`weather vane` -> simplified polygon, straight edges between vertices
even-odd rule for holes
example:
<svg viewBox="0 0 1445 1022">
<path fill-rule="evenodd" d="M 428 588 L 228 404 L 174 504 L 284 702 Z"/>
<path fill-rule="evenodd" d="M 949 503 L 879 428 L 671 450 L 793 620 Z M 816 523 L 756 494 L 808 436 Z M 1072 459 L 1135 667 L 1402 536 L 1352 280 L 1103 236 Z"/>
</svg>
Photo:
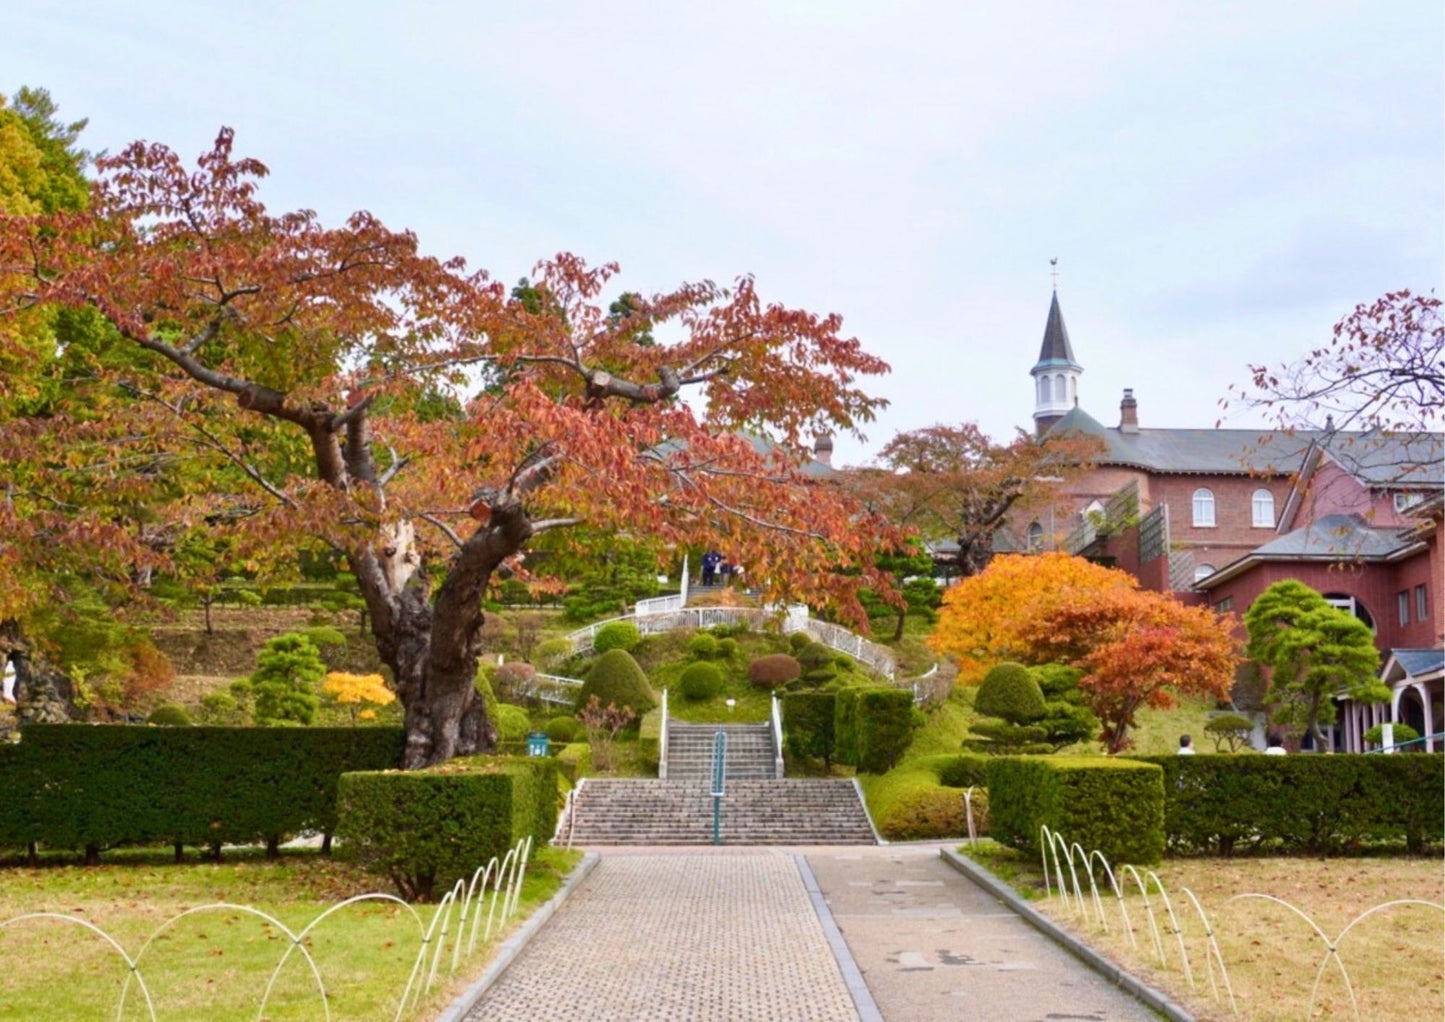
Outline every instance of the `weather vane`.
<svg viewBox="0 0 1445 1022">
<path fill-rule="evenodd" d="M 1057 269 L 1058 257 L 1054 257 L 1050 259 L 1051 272 L 1051 276 L 1053 283 L 1053 288 L 1056 292 L 1059 273 Z"/>
</svg>

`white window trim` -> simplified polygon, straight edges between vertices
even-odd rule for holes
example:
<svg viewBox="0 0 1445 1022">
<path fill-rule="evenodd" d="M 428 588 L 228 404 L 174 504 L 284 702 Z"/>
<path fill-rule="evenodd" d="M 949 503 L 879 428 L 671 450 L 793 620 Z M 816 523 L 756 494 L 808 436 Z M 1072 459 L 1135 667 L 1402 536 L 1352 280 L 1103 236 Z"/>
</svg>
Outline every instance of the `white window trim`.
<svg viewBox="0 0 1445 1022">
<path fill-rule="evenodd" d="M 1251 514 L 1252 528 L 1275 528 L 1275 506 L 1273 493 L 1265 488 L 1255 490 L 1251 497 Z M 1265 503 L 1260 496 L 1267 498 L 1268 520 L 1263 520 L 1260 515 L 1261 505 Z"/>
<path fill-rule="evenodd" d="M 1207 488 L 1201 488 L 1195 490 L 1192 499 L 1192 525 L 1197 528 L 1216 528 L 1215 499 L 1213 492 Z M 1207 502 L 1203 506 L 1207 511 L 1207 516 L 1201 514 L 1201 494 Z"/>
</svg>

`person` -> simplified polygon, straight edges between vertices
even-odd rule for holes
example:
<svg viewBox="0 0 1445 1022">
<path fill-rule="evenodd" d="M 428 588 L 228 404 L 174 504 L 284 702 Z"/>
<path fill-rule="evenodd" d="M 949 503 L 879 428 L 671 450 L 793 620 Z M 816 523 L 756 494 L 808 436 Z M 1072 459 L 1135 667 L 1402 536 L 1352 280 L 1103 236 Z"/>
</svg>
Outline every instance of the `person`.
<svg viewBox="0 0 1445 1022">
<path fill-rule="evenodd" d="M 1263 754 L 1270 755 L 1285 755 L 1286 751 L 1283 738 L 1281 734 L 1277 732 L 1272 732 L 1267 739 L 1267 747 Z"/>
<path fill-rule="evenodd" d="M 715 584 L 717 568 L 722 556 L 715 551 L 709 550 L 702 557 L 702 585 L 709 586 Z"/>
<path fill-rule="evenodd" d="M 1193 746 L 1192 737 L 1188 734 L 1182 734 L 1179 740 L 1179 744 L 1178 755 L 1196 755 L 1195 750 Z"/>
</svg>

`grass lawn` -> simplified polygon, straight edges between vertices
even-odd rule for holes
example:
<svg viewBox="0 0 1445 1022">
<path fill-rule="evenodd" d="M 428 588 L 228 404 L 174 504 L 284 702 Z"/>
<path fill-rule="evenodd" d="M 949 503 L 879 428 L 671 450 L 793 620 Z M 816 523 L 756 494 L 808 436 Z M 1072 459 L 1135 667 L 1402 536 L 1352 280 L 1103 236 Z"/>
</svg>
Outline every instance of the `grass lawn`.
<svg viewBox="0 0 1445 1022">
<path fill-rule="evenodd" d="M 1202 922 L 1184 891 L 1192 890 L 1211 920 L 1242 1019 L 1353 1018 L 1349 994 L 1337 965 L 1325 969 L 1311 1015 L 1309 997 L 1327 945 L 1307 922 L 1286 907 L 1256 898 L 1230 900 L 1244 893 L 1268 894 L 1291 903 L 1312 918 L 1331 941 L 1366 910 L 1397 899 L 1417 899 L 1445 906 L 1445 875 L 1438 857 L 1170 859 L 1156 868 L 1177 916 L 1194 978 L 1193 990 L 1183 974 L 1179 947 L 1157 889 L 1150 894 L 1167 962 L 1160 966 L 1142 896 L 1133 882 L 1125 900 L 1137 947 L 1132 946 L 1112 896 L 1104 904 L 1109 933 L 1101 928 L 1090 904 L 1087 922 L 1057 895 L 1044 900 L 1040 861 L 986 841 L 976 850 L 961 848 L 1034 901 L 1039 909 L 1147 982 L 1164 990 L 1204 1020 L 1224 1020 L 1233 1017 L 1216 967 L 1220 1002 L 1212 1000 L 1205 961 L 1206 939 Z M 1338 945 L 1358 1003 L 1361 1020 L 1437 1020 L 1445 1015 L 1445 910 L 1411 905 L 1379 911 L 1355 925 Z"/>
<path fill-rule="evenodd" d="M 65 865 L 5 869 L 0 921 L 28 912 L 57 912 L 83 918 L 108 932 L 133 958 L 156 928 L 185 910 L 220 902 L 255 906 L 297 931 L 335 902 L 370 891 L 390 892 L 386 880 L 311 852 L 291 853 L 271 863 L 247 851 L 229 853 L 225 863 L 172 865 L 159 852 L 110 853 L 114 860 L 96 868 Z M 160 1020 L 255 1020 L 265 986 L 288 941 L 282 932 L 260 917 L 230 909 L 197 913 L 166 929 L 139 962 Z M 0 955 L 7 964 L 0 982 L 0 1019 L 56 1019 L 113 1018 L 125 973 L 124 961 L 97 934 L 72 924 L 36 919 L 0 931 Z M 333 1020 L 391 1020 L 420 946 L 420 934 L 410 912 L 395 903 L 371 902 L 349 907 L 331 916 L 305 939 L 326 984 Z M 274 988 L 265 1018 L 276 1021 L 322 1018 L 315 983 L 302 957 L 294 952 Z M 571 850 L 539 848 L 529 864 L 516 924 L 553 894 L 581 854 Z M 435 986 L 416 1017 L 430 1017 L 478 975 L 487 953 L 479 936 L 477 953 L 450 976 L 451 946 L 448 942 Z M 140 992 L 133 983 L 123 1019 L 148 1019 Z M 422 921 L 430 923 L 435 906 L 417 905 Z"/>
</svg>

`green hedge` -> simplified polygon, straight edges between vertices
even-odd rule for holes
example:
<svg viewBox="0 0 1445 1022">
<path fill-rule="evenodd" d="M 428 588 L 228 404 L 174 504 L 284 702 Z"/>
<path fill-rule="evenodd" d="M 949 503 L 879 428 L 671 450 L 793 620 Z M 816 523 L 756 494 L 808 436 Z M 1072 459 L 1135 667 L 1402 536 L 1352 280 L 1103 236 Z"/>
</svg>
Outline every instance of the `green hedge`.
<svg viewBox="0 0 1445 1022">
<path fill-rule="evenodd" d="M 912 739 L 913 731 L 913 697 L 910 690 L 887 688 L 862 689 L 857 701 L 857 766 L 860 772 L 883 773 L 893 768 L 902 757 Z"/>
<path fill-rule="evenodd" d="M 1152 863 L 1161 859 L 1165 845 L 1164 774 L 1156 765 L 1135 760 L 1058 756 L 1050 757 L 994 757 L 987 766 L 991 834 L 995 839 L 1018 849 L 1038 853 L 1041 826 L 1045 825 L 1072 844 L 1077 842 L 1087 851 L 1099 850 L 1111 863 Z"/>
<path fill-rule="evenodd" d="M 857 724 L 858 702 L 863 690 L 859 688 L 842 688 L 836 694 L 836 701 L 834 731 L 834 762 L 855 766 L 858 764 L 858 731 Z"/>
<path fill-rule="evenodd" d="M 329 836 L 336 828 L 336 792 L 340 774 L 352 770 L 389 768 L 401 762 L 404 732 L 399 728 L 168 728 L 73 725 L 28 725 L 19 744 L 0 749 L 0 846 L 23 846 L 33 843 L 59 848 L 85 848 L 87 861 L 93 861 L 101 848 L 122 844 L 163 842 L 202 846 L 265 841 L 272 849 L 284 835 L 314 830 Z"/>
<path fill-rule="evenodd" d="M 836 692 L 799 692 L 785 694 L 781 701 L 782 725 L 786 744 L 790 754 L 797 759 L 819 759 L 830 767 L 834 752 L 834 732 L 837 701 Z"/>
<path fill-rule="evenodd" d="M 554 832 L 557 815 L 557 764 L 549 757 L 499 758 L 464 768 L 444 767 L 434 770 L 347 773 L 340 778 L 338 835 L 343 855 L 375 872 L 388 874 L 404 898 L 426 900 L 442 894 L 460 879 L 465 880 L 494 856 L 500 860 L 522 838 L 531 835 L 534 847 L 546 843 Z"/>
<path fill-rule="evenodd" d="M 988 833 L 988 796 L 983 787 L 987 758 L 981 755 L 942 754 L 908 760 L 886 774 L 860 778 L 874 823 L 881 836 L 889 840 L 912 840 L 966 837 L 968 833 L 963 788 L 975 787 L 972 800 L 976 831 L 980 834 Z"/>
<path fill-rule="evenodd" d="M 655 775 L 660 758 L 661 749 L 662 713 L 661 707 L 657 707 L 643 715 L 640 721 L 638 731 L 638 746 L 640 758 L 645 765 L 649 765 Z"/>
<path fill-rule="evenodd" d="M 1410 851 L 1421 851 L 1426 841 L 1438 842 L 1445 833 L 1445 754 L 1337 754 L 1284 756 L 1216 755 L 1138 757 L 1163 769 L 1165 798 L 1165 832 L 1170 849 L 1184 852 L 1209 851 L 1227 855 L 1243 844 L 1268 851 L 1324 853 L 1349 849 L 1363 842 L 1403 841 Z"/>
</svg>

